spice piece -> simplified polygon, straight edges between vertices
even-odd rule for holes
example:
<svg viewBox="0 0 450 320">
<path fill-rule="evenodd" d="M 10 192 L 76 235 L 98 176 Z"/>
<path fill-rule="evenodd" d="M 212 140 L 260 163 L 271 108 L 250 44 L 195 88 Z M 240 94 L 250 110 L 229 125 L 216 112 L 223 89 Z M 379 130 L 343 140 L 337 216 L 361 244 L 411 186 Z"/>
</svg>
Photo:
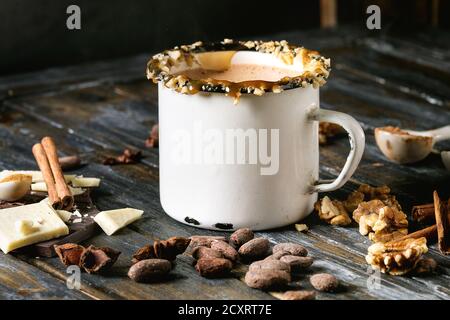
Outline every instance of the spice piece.
<svg viewBox="0 0 450 320">
<path fill-rule="evenodd" d="M 58 196 L 62 203 L 60 209 L 70 210 L 73 206 L 74 202 L 74 198 L 65 180 L 59 160 L 57 153 L 57 149 L 55 144 L 52 138 L 47 136 L 41 140 L 41 144 L 46 156 L 51 169 L 51 174 L 53 175 L 56 191 Z M 46 184 L 51 183 L 51 180 L 45 180 Z"/>
<path fill-rule="evenodd" d="M 210 248 L 219 251 L 225 258 L 230 260 L 232 261 L 236 261 L 239 257 L 238 253 L 235 248 L 234 248 L 226 242 L 222 241 L 214 240 L 211 244 Z"/>
<path fill-rule="evenodd" d="M 91 245 L 84 250 L 80 258 L 80 265 L 86 272 L 91 273 L 101 273 L 109 269 L 117 260 L 121 252 L 115 250 L 107 247 L 96 247 Z"/>
<path fill-rule="evenodd" d="M 138 282 L 146 283 L 161 280 L 171 271 L 172 265 L 170 261 L 163 259 L 147 259 L 138 262 L 129 268 L 128 275 L 132 280 Z"/>
<path fill-rule="evenodd" d="M 352 222 L 342 202 L 336 200 L 332 200 L 327 196 L 317 202 L 314 207 L 318 214 L 320 219 L 323 220 L 332 225 L 343 226 L 349 225 Z"/>
<path fill-rule="evenodd" d="M 241 258 L 246 261 L 253 261 L 258 260 L 265 257 L 266 256 L 269 249 L 270 245 L 268 240 L 264 238 L 256 238 L 247 242 L 240 247 L 238 252 Z"/>
<path fill-rule="evenodd" d="M 285 251 L 290 253 L 290 255 L 299 256 L 307 256 L 308 252 L 306 248 L 299 244 L 293 243 L 282 243 L 275 245 L 273 248 L 273 252 L 274 254 L 280 251 Z"/>
<path fill-rule="evenodd" d="M 437 226 L 438 243 L 439 249 L 442 254 L 446 255 L 450 254 L 450 238 L 448 220 L 447 222 L 448 217 L 447 215 L 449 203 L 441 201 L 437 192 L 438 191 L 434 191 L 433 196 L 434 200 L 435 214 L 436 228 Z"/>
<path fill-rule="evenodd" d="M 290 264 L 289 265 L 293 271 L 298 271 L 306 269 L 310 267 L 313 263 L 313 258 L 309 257 L 305 257 L 290 255 L 286 255 L 282 257 L 281 256 L 280 261 L 288 264 Z"/>
<path fill-rule="evenodd" d="M 238 249 L 239 248 L 245 243 L 253 239 L 254 238 L 254 234 L 252 230 L 248 228 L 243 228 L 236 230 L 230 237 L 230 244 L 234 246 L 234 247 Z"/>
<path fill-rule="evenodd" d="M 393 241 L 400 241 L 408 239 L 418 239 L 424 237 L 428 240 L 426 241 L 432 241 L 436 239 L 437 233 L 437 229 L 436 224 L 432 226 L 428 227 L 409 234 L 399 238 L 398 238 Z"/>
<path fill-rule="evenodd" d="M 80 264 L 80 260 L 81 256 L 85 249 L 83 246 L 77 244 L 71 243 L 66 243 L 68 244 L 59 245 L 55 245 L 54 248 L 57 255 L 62 263 L 66 266 L 75 265 L 79 266 Z"/>
<path fill-rule="evenodd" d="M 430 203 L 430 204 L 417 205 L 412 207 L 412 220 L 419 223 L 431 222 L 435 222 L 435 214 L 434 203 Z"/>
<path fill-rule="evenodd" d="M 134 164 L 139 162 L 142 158 L 142 152 L 139 150 L 134 150 L 127 148 L 123 150 L 123 154 L 116 157 L 110 157 L 106 158 L 103 162 L 104 165 L 110 165 L 129 164 Z"/>
<path fill-rule="evenodd" d="M 277 270 L 271 269 L 273 270 L 260 270 L 250 271 L 246 273 L 244 281 L 249 287 L 262 290 L 277 289 L 281 289 L 286 287 L 291 280 L 290 273 L 285 271 Z"/>
<path fill-rule="evenodd" d="M 310 282 L 313 287 L 317 290 L 319 291 L 330 292 L 335 292 L 339 285 L 339 282 L 337 278 L 333 275 L 325 273 L 320 273 L 314 275 L 310 277 Z"/>
<path fill-rule="evenodd" d="M 249 272 L 251 272 L 261 270 L 279 270 L 284 271 L 289 273 L 291 272 L 291 268 L 289 264 L 281 261 L 279 260 L 271 259 L 269 260 L 262 260 L 253 262 L 249 267 Z"/>
<path fill-rule="evenodd" d="M 195 268 L 198 273 L 203 277 L 211 278 L 215 278 L 224 277 L 228 275 L 232 268 L 232 263 L 228 259 L 220 258 L 202 258 L 197 261 Z"/>
<path fill-rule="evenodd" d="M 159 124 L 154 124 L 156 125 L 153 125 L 149 136 L 146 140 L 145 142 L 145 146 L 149 148 L 158 148 L 159 146 Z"/>
<path fill-rule="evenodd" d="M 182 254 L 186 249 L 188 247 L 191 240 L 187 238 L 181 237 L 172 237 L 168 239 L 160 241 L 154 241 L 153 245 L 148 245 L 141 248 L 136 251 L 133 256 L 132 262 L 135 263 L 139 261 L 154 258 L 165 259 L 170 261 L 174 261 L 177 255 Z"/>
<path fill-rule="evenodd" d="M 315 300 L 316 296 L 316 295 L 315 291 L 299 290 L 294 291 L 290 290 L 283 293 L 275 292 L 270 293 L 275 297 L 281 300 Z"/>
<path fill-rule="evenodd" d="M 63 171 L 66 170 L 72 170 L 77 168 L 81 166 L 81 160 L 79 156 L 77 155 L 73 155 L 69 156 L 61 157 L 59 159 L 59 162 Z"/>
<path fill-rule="evenodd" d="M 428 251 L 425 238 L 421 238 L 417 239 L 409 239 L 385 243 L 375 243 L 368 248 L 368 254 L 366 257 L 366 261 L 375 269 L 377 269 L 384 273 L 388 273 L 392 275 L 403 275 L 414 269 L 422 255 Z"/>
</svg>

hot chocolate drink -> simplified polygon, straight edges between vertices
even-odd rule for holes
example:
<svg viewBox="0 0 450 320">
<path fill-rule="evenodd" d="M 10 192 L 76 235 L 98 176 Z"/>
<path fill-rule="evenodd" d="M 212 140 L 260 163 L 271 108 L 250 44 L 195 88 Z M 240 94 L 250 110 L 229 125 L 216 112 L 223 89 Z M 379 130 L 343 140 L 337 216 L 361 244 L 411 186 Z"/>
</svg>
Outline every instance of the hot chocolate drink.
<svg viewBox="0 0 450 320">
<path fill-rule="evenodd" d="M 275 82 L 285 77 L 293 77 L 298 76 L 301 72 L 285 68 L 279 68 L 271 66 L 248 64 L 232 64 L 228 69 L 223 71 L 207 70 L 199 68 L 189 69 L 179 73 L 185 75 L 191 79 L 197 80 L 206 79 L 224 80 L 232 82 L 254 81 L 258 80 Z"/>
</svg>

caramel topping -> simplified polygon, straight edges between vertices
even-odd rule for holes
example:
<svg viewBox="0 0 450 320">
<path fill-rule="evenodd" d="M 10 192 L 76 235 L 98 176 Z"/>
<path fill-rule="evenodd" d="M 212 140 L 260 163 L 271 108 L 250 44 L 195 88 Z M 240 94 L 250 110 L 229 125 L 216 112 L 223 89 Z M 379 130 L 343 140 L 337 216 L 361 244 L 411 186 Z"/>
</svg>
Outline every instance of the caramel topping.
<svg viewBox="0 0 450 320">
<path fill-rule="evenodd" d="M 312 85 L 315 89 L 325 83 L 330 71 L 330 61 L 315 51 L 311 51 L 301 47 L 290 45 L 285 41 L 270 41 L 266 42 L 260 41 L 237 41 L 226 39 L 222 42 L 206 44 L 199 42 L 189 45 L 185 45 L 154 55 L 147 65 L 147 77 L 155 83 L 162 81 L 166 87 L 185 94 L 194 94 L 200 92 L 211 92 L 222 93 L 233 98 L 237 104 L 241 94 L 249 94 L 262 95 L 267 92 L 279 93 L 284 90 Z M 251 51 L 274 55 L 282 61 L 287 67 L 293 65 L 296 60 L 300 60 L 303 66 L 303 71 L 297 75 L 290 74 L 276 81 L 260 80 L 252 80 L 236 82 L 225 80 L 215 79 L 211 77 L 190 77 L 188 72 L 177 71 L 177 67 L 186 66 L 191 69 L 204 69 L 208 71 L 225 71 L 230 66 L 230 62 L 236 51 Z"/>
</svg>

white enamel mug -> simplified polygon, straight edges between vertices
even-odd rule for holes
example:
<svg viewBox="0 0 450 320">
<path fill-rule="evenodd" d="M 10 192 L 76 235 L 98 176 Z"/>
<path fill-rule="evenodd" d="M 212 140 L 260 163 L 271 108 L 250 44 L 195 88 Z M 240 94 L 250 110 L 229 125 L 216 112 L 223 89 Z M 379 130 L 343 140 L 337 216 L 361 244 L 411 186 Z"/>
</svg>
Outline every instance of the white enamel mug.
<svg viewBox="0 0 450 320">
<path fill-rule="evenodd" d="M 159 142 L 160 164 L 160 198 L 163 209 L 173 218 L 184 223 L 207 229 L 234 230 L 245 226 L 254 230 L 272 229 L 298 222 L 310 214 L 317 199 L 317 193 L 338 189 L 349 179 L 356 169 L 362 156 L 365 144 L 364 132 L 356 120 L 345 113 L 320 109 L 319 90 L 311 86 L 286 90 L 280 93 L 267 93 L 262 96 L 243 94 L 238 104 L 233 105 L 233 99 L 220 93 L 199 93 L 192 95 L 181 94 L 159 83 Z M 319 183 L 319 160 L 318 121 L 332 122 L 341 126 L 348 132 L 351 148 L 346 162 L 337 179 L 329 183 Z M 266 54 L 242 51 L 233 56 L 232 64 L 247 63 L 258 63 L 280 67 L 280 60 Z"/>
</svg>

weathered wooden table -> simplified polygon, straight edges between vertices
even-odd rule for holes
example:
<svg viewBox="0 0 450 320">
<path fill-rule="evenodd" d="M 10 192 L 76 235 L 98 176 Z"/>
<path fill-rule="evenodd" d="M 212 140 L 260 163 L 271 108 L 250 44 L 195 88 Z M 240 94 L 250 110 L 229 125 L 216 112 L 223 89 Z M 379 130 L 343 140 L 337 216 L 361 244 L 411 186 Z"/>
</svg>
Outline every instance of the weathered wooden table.
<svg viewBox="0 0 450 320">
<path fill-rule="evenodd" d="M 15 299 L 273 299 L 270 294 L 248 288 L 241 280 L 243 273 L 238 271 L 231 278 L 216 280 L 201 278 L 192 267 L 190 257 L 180 256 L 170 281 L 158 284 L 136 284 L 126 277 L 130 256 L 139 247 L 155 239 L 196 234 L 221 234 L 180 224 L 166 215 L 160 206 L 158 190 L 158 149 L 145 149 L 144 143 L 151 127 L 157 120 L 157 90 L 145 78 L 145 65 L 150 53 L 131 58 L 80 65 L 0 78 L 0 169 L 32 169 L 36 167 L 31 151 L 31 145 L 44 135 L 52 135 L 64 154 L 80 153 L 90 164 L 76 172 L 102 178 L 102 186 L 94 192 L 94 200 L 101 210 L 128 206 L 145 209 L 145 217 L 112 237 L 100 234 L 87 242 L 97 245 L 105 245 L 121 250 L 122 255 L 112 272 L 105 276 L 83 274 L 81 290 L 69 290 L 64 283 L 69 274 L 56 258 L 48 259 L 0 254 L 0 298 Z M 270 38 L 284 39 L 316 49 L 332 59 L 333 71 L 328 83 L 321 91 L 322 107 L 346 112 L 356 117 L 366 131 L 367 144 L 363 160 L 351 181 L 333 196 L 344 197 L 361 183 L 390 186 L 408 213 L 413 204 L 431 202 L 433 189 L 439 190 L 442 197 L 450 197 L 450 173 L 445 170 L 438 155 L 432 155 L 419 164 L 406 166 L 395 165 L 387 161 L 374 144 L 373 127 L 389 125 L 420 129 L 429 129 L 450 123 L 450 33 L 419 33 L 407 36 L 384 36 L 368 33 L 350 27 L 331 31 L 312 31 L 275 35 Z M 367 282 L 372 273 L 364 260 L 370 241 L 359 233 L 356 226 L 348 228 L 334 227 L 320 223 L 314 215 L 305 221 L 311 227 L 308 233 L 300 234 L 292 227 L 260 233 L 275 243 L 289 241 L 304 244 L 316 259 L 311 271 L 322 271 L 334 273 L 345 284 L 338 294 L 318 294 L 319 299 L 450 299 L 450 259 L 439 254 L 433 244 L 428 255 L 439 262 L 438 274 L 427 277 L 398 277 L 381 275 L 380 289 L 368 289 Z M 349 148 L 346 137 L 342 137 L 321 148 L 321 178 L 331 178 L 339 172 Z M 141 164 L 105 167 L 100 161 L 106 156 L 119 154 L 127 145 L 142 149 L 145 157 Z M 305 287 L 309 286 L 306 274 L 299 282 Z"/>
</svg>

